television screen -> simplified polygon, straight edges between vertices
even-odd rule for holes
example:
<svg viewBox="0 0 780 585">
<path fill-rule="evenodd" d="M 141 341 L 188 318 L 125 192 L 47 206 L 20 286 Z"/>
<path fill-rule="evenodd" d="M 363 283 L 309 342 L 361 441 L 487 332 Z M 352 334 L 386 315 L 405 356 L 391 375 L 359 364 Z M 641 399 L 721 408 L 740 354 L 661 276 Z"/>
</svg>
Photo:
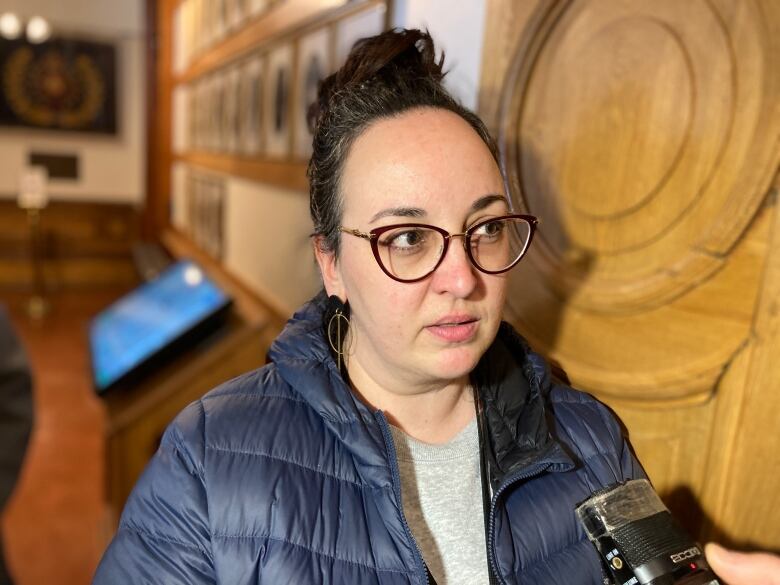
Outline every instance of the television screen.
<svg viewBox="0 0 780 585">
<path fill-rule="evenodd" d="M 91 322 L 89 334 L 94 384 L 97 392 L 102 393 L 139 373 L 173 347 L 209 329 L 225 315 L 232 300 L 192 261 L 184 260 L 174 264 L 154 279 L 138 287 L 97 315 Z"/>
</svg>

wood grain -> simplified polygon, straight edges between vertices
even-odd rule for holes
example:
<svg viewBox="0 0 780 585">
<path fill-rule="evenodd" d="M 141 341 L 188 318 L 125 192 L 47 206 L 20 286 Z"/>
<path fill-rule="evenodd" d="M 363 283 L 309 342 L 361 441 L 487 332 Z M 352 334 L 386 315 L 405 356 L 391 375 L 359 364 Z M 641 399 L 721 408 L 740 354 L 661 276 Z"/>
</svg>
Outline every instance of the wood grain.
<svg viewBox="0 0 780 585">
<path fill-rule="evenodd" d="M 154 237 L 169 224 L 172 152 L 172 119 L 171 115 L 172 89 L 172 20 L 175 0 L 147 0 L 147 99 L 147 194 L 144 215 L 144 230 L 147 237 Z"/>
<path fill-rule="evenodd" d="M 780 368 L 769 356 L 778 354 L 778 281 L 774 270 L 778 233 L 777 206 L 771 185 L 780 161 L 780 4 L 766 0 L 701 2 L 595 0 L 523 2 L 493 0 L 487 13 L 480 112 L 499 138 L 508 185 L 518 206 L 540 216 L 543 225 L 525 261 L 512 273 L 506 316 L 541 350 L 562 366 L 574 384 L 607 401 L 622 417 L 654 483 L 672 509 L 698 537 L 717 536 L 744 546 L 780 547 L 778 509 L 780 450 L 775 439 L 780 421 Z"/>
<path fill-rule="evenodd" d="M 306 176 L 306 170 L 307 164 L 298 161 L 241 157 L 228 155 L 195 152 L 175 156 L 175 160 L 184 162 L 190 165 L 250 180 L 271 184 L 293 190 L 308 192 L 308 180 Z"/>
</svg>

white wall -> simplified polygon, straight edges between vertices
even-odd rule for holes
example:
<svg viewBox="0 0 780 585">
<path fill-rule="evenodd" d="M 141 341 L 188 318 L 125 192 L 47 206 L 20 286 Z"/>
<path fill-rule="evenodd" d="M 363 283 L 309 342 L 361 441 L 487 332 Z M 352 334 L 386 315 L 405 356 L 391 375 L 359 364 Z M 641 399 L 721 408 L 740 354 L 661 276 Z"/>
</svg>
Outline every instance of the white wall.
<svg viewBox="0 0 780 585">
<path fill-rule="evenodd" d="M 483 37 L 486 7 L 485 0 L 395 0 L 392 26 L 396 27 L 428 29 L 438 50 L 445 50 L 445 70 L 450 71 L 445 78 L 445 85 L 465 107 L 473 110 L 477 108 L 482 55 Z"/>
<path fill-rule="evenodd" d="M 172 224 L 181 231 L 193 235 L 188 216 L 188 190 L 190 174 L 202 180 L 214 179 L 224 181 L 223 240 L 222 265 L 282 314 L 290 314 L 319 290 L 321 283 L 311 248 L 310 236 L 312 229 L 309 213 L 308 194 L 195 168 L 180 162 L 174 164 L 172 170 Z"/>
<path fill-rule="evenodd" d="M 51 180 L 49 189 L 52 199 L 92 201 L 142 203 L 145 196 L 145 66 L 144 1 L 139 0 L 4 0 L 0 12 L 13 11 L 25 19 L 37 14 L 47 18 L 55 30 L 67 35 L 116 43 L 117 50 L 117 107 L 118 135 L 109 137 L 0 127 L 0 197 L 15 196 L 18 186 L 18 178 L 31 150 L 78 155 L 80 175 L 77 181 Z"/>
<path fill-rule="evenodd" d="M 321 287 L 321 281 L 316 267 L 309 236 L 312 230 L 309 214 L 308 194 L 265 185 L 260 186 L 242 179 L 229 179 L 227 187 L 225 219 L 227 227 L 225 246 L 225 266 L 283 312 L 290 313 L 314 295 Z"/>
<path fill-rule="evenodd" d="M 43 16 L 59 28 L 83 32 L 99 32 L 115 36 L 138 36 L 144 33 L 144 0 L 4 0 L 0 6 L 0 12 L 12 11 L 26 19 L 35 15 Z"/>
</svg>

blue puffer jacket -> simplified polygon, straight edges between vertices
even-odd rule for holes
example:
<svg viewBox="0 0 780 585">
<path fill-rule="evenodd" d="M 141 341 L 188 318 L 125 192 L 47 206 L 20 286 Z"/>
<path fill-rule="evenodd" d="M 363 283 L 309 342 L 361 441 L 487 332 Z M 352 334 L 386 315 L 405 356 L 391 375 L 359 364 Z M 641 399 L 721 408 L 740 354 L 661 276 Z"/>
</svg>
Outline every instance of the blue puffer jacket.
<svg viewBox="0 0 780 585">
<path fill-rule="evenodd" d="M 424 563 L 403 517 L 397 464 L 387 419 L 358 401 L 340 377 L 322 334 L 323 295 L 299 310 L 271 348 L 271 364 L 222 385 L 185 409 L 167 430 L 158 451 L 134 489 L 121 518 L 119 529 L 96 573 L 95 584 L 353 584 L 370 585 L 423 584 L 427 581 Z M 601 585 L 602 569 L 573 512 L 575 505 L 607 484 L 643 475 L 609 410 L 588 396 L 551 382 L 546 365 L 506 323 L 471 377 L 484 404 L 485 456 L 490 466 L 493 495 L 490 517 L 490 560 L 502 583 Z"/>
</svg>

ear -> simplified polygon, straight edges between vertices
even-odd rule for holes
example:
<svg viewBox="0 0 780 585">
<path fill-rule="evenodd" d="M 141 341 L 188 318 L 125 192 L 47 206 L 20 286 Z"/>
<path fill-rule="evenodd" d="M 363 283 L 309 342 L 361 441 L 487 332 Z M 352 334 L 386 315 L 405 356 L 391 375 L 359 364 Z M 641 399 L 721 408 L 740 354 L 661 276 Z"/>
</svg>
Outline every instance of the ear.
<svg viewBox="0 0 780 585">
<path fill-rule="evenodd" d="M 316 235 L 312 240 L 315 257 L 319 266 L 326 292 L 328 296 L 337 295 L 343 302 L 347 302 L 346 293 L 341 276 L 337 258 L 335 252 L 325 250 L 323 245 L 324 237 L 320 235 Z"/>
</svg>

